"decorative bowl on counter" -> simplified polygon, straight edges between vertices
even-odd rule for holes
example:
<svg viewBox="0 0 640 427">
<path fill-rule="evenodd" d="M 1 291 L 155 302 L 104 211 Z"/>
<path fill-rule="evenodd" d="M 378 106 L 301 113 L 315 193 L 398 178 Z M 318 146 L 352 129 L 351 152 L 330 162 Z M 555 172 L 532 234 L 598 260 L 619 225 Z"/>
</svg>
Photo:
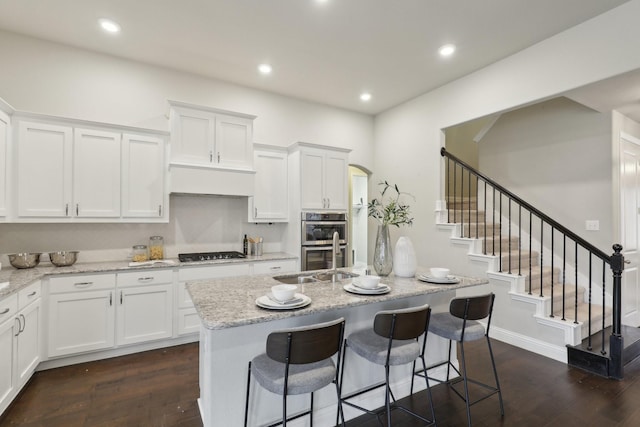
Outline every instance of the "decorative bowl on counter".
<svg viewBox="0 0 640 427">
<path fill-rule="evenodd" d="M 17 253 L 15 254 L 9 254 L 8 256 L 10 264 L 14 267 L 20 269 L 32 268 L 37 266 L 39 264 L 40 260 L 41 253 Z"/>
<path fill-rule="evenodd" d="M 73 265 L 77 261 L 78 251 L 58 251 L 56 252 L 50 252 L 49 256 L 51 263 L 58 267 L 69 266 Z"/>
</svg>

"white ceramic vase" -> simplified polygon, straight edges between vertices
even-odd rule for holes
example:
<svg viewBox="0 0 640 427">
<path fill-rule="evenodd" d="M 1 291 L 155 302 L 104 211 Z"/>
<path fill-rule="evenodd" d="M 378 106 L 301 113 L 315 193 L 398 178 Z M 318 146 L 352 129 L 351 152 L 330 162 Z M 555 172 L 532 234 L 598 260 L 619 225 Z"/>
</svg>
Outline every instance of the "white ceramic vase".
<svg viewBox="0 0 640 427">
<path fill-rule="evenodd" d="M 393 256 L 393 271 L 395 276 L 400 277 L 414 277 L 416 272 L 417 264 L 415 251 L 411 241 L 408 237 L 401 236 L 398 240 L 395 246 L 395 250 Z"/>
</svg>

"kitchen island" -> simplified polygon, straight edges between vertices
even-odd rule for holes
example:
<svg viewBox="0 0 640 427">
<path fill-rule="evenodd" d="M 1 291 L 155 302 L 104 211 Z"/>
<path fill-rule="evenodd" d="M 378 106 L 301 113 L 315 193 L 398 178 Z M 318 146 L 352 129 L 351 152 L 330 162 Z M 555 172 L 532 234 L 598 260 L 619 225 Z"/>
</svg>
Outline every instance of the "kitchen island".
<svg viewBox="0 0 640 427">
<path fill-rule="evenodd" d="M 488 284 L 486 279 L 459 277 L 460 282 L 455 284 L 434 284 L 422 282 L 414 278 L 385 277 L 380 282 L 392 288 L 389 293 L 381 295 L 360 295 L 347 292 L 343 288 L 351 280 L 317 282 L 300 284 L 298 291 L 311 299 L 311 305 L 295 310 L 270 310 L 257 307 L 256 300 L 270 292 L 271 286 L 279 283 L 272 274 L 218 279 L 188 283 L 187 288 L 201 319 L 200 344 L 200 411 L 205 427 L 242 425 L 243 419 L 248 360 L 265 351 L 266 339 L 269 333 L 276 330 L 328 321 L 341 317 L 346 319 L 346 335 L 353 331 L 371 326 L 376 312 L 386 309 L 404 308 L 429 303 L 435 312 L 448 310 L 448 303 L 458 289 Z M 349 352 L 344 377 L 343 392 L 348 393 L 384 379 L 384 368 L 372 365 Z M 281 418 L 281 397 L 262 389 L 252 381 L 249 425 L 262 425 Z M 316 426 L 335 425 L 335 388 L 326 387 L 316 393 L 314 419 Z M 392 385 L 396 399 L 408 395 L 411 378 L 411 366 L 392 367 Z M 427 364 L 446 359 L 448 345 L 446 341 L 430 334 L 428 339 Z M 295 413 L 309 406 L 308 396 L 289 396 L 289 413 Z M 383 390 L 379 394 L 371 393 L 362 398 L 361 405 L 373 408 L 383 406 Z M 349 419 L 362 413 L 345 408 L 345 417 Z M 306 425 L 307 421 L 303 418 L 290 425 Z M 425 388 L 424 382 L 417 381 L 418 389 Z M 429 374 L 438 377 L 444 373 L 436 371 Z M 418 269 L 418 273 L 426 273 L 426 269 Z"/>
</svg>

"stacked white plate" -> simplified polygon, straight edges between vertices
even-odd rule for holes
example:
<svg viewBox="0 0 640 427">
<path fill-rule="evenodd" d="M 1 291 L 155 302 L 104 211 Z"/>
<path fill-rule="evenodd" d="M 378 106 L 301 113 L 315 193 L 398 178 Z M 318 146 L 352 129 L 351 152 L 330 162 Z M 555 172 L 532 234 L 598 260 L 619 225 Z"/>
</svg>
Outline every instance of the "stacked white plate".
<svg viewBox="0 0 640 427">
<path fill-rule="evenodd" d="M 455 284 L 460 282 L 460 280 L 454 276 L 450 275 L 442 278 L 419 274 L 415 277 L 419 280 L 425 282 L 437 284 Z"/>
<path fill-rule="evenodd" d="M 256 299 L 256 305 L 262 308 L 276 310 L 285 310 L 301 308 L 306 306 L 311 303 L 311 298 L 305 295 L 300 293 L 296 293 L 292 299 L 287 301 L 279 301 L 270 294 L 264 295 Z"/>
<path fill-rule="evenodd" d="M 345 284 L 343 287 L 344 290 L 351 293 L 366 295 L 378 295 L 385 294 L 390 292 L 390 287 L 385 284 L 378 284 L 378 286 L 374 288 L 365 288 L 358 284 L 357 279 L 353 279 L 352 282 Z"/>
</svg>

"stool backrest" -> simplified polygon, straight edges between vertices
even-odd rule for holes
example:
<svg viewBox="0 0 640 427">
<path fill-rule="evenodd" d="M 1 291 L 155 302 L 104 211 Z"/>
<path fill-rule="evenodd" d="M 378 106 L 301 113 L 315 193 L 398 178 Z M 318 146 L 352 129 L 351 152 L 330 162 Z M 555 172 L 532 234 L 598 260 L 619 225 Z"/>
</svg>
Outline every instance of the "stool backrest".
<svg viewBox="0 0 640 427">
<path fill-rule="evenodd" d="M 324 323 L 278 331 L 273 332 L 268 336 L 266 346 L 266 353 L 272 359 L 282 363 L 297 364 L 303 364 L 317 362 L 328 358 L 339 352 L 341 348 L 344 332 L 345 318 L 340 318 L 333 321 Z"/>
<path fill-rule="evenodd" d="M 450 314 L 456 317 L 467 320 L 478 320 L 486 318 L 490 316 L 492 311 L 495 296 L 493 293 L 478 296 L 455 298 L 450 301 Z"/>
<path fill-rule="evenodd" d="M 420 336 L 428 329 L 431 309 L 428 304 L 422 306 L 396 310 L 391 310 L 381 311 L 376 314 L 374 321 L 374 330 L 376 334 L 386 338 L 391 338 L 395 340 L 403 340 L 414 339 Z"/>
</svg>

